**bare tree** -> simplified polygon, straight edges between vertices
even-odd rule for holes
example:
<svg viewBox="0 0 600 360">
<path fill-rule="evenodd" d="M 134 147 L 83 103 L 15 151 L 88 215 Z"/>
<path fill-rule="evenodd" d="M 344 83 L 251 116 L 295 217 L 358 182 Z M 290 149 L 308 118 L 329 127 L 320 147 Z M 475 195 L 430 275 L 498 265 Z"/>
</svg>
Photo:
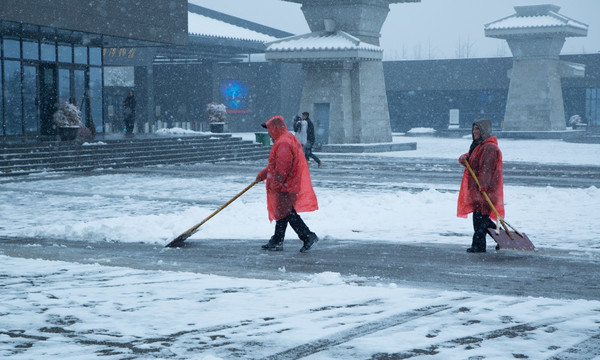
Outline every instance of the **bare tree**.
<svg viewBox="0 0 600 360">
<path fill-rule="evenodd" d="M 507 50 L 507 46 L 504 42 L 503 44 L 497 46 L 495 56 L 498 57 L 504 57 L 508 55 Z"/>
<path fill-rule="evenodd" d="M 458 46 L 455 54 L 457 58 L 469 58 L 475 56 L 474 51 L 475 41 L 471 42 L 469 37 L 468 35 L 466 41 L 462 41 L 461 37 L 460 39 L 459 37 Z"/>
<path fill-rule="evenodd" d="M 422 55 L 422 46 L 420 42 L 413 47 L 413 59 L 418 60 L 423 58 Z"/>
</svg>

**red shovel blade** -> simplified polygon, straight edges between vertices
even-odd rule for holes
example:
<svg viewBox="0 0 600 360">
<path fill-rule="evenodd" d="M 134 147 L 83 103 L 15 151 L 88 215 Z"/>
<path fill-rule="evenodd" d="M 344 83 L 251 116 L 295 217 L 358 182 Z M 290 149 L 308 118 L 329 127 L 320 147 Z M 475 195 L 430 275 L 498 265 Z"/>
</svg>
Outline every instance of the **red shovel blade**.
<svg viewBox="0 0 600 360">
<path fill-rule="evenodd" d="M 498 232 L 493 228 L 488 228 L 488 233 L 496 242 L 501 249 L 509 249 L 530 251 L 534 251 L 535 247 L 526 234 L 522 233 L 520 235 L 510 230 L 510 236 L 506 231 L 502 229 Z"/>
</svg>

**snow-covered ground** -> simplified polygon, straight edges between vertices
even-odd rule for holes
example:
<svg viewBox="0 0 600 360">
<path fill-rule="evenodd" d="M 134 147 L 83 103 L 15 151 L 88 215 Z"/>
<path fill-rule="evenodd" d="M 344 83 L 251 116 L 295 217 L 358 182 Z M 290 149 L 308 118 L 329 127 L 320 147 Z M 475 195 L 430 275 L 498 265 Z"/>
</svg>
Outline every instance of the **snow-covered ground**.
<svg viewBox="0 0 600 360">
<path fill-rule="evenodd" d="M 411 358 L 460 359 L 546 359 L 583 341 L 583 345 L 599 341 L 600 301 L 508 297 L 413 288 L 387 283 L 367 287 L 363 279 L 332 273 L 316 273 L 301 281 L 250 280 L 191 273 L 140 270 L 6 257 L 0 254 L 0 357 L 15 359 L 126 359 L 197 359 L 260 358 L 291 350 L 272 358 L 367 359 L 378 353 L 398 353 Z M 243 176 L 199 176 L 195 178 L 150 174 L 104 174 L 70 177 L 47 173 L 0 184 L 0 236 L 53 238 L 85 241 L 146 242 L 161 245 L 204 218 L 254 179 Z M 380 241 L 470 244 L 471 220 L 456 218 L 456 192 L 438 192 L 434 184 L 421 184 L 426 190 L 415 192 L 384 188 L 347 189 L 315 187 L 321 210 L 301 216 L 319 236 L 357 241 Z M 600 211 L 600 190 L 594 187 L 578 189 L 520 187 L 505 185 L 507 220 L 529 235 L 538 248 L 551 248 L 596 255 L 600 251 L 597 215 Z M 264 186 L 258 185 L 204 225 L 193 238 L 247 239 L 261 245 L 274 231 L 266 216 Z M 600 165 L 600 144 L 572 144 L 554 140 L 499 140 L 505 161 Z M 456 158 L 467 150 L 471 140 L 396 136 L 393 141 L 418 143 L 417 150 L 374 155 L 380 156 Z M 254 134 L 233 134 L 253 140 Z M 425 217 L 437 220 L 423 226 Z"/>
</svg>

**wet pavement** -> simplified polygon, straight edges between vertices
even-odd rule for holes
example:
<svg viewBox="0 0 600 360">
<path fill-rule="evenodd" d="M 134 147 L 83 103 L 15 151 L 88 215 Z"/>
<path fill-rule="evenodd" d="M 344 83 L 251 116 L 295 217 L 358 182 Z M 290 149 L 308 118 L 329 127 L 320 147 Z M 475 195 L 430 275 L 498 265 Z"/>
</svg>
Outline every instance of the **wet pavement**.
<svg viewBox="0 0 600 360">
<path fill-rule="evenodd" d="M 472 291 L 489 294 L 520 296 L 538 296 L 561 299 L 579 299 L 600 300 L 600 284 L 597 280 L 600 273 L 600 253 L 544 249 L 533 252 L 510 250 L 494 251 L 489 243 L 488 253 L 474 254 L 466 253 L 465 246 L 440 244 L 409 245 L 376 241 L 365 242 L 326 238 L 320 240 L 308 253 L 298 253 L 302 244 L 299 240 L 291 238 L 286 240 L 283 252 L 266 251 L 259 249 L 263 242 L 258 240 L 188 239 L 182 248 L 164 248 L 160 245 L 104 242 L 86 243 L 81 241 L 9 238 L 1 238 L 0 243 L 0 252 L 8 256 L 114 266 L 130 267 L 135 269 L 184 271 L 244 278 L 283 279 L 293 280 L 303 278 L 310 274 L 325 272 L 336 272 L 342 275 L 363 277 L 374 282 L 387 282 L 436 289 Z"/>
</svg>

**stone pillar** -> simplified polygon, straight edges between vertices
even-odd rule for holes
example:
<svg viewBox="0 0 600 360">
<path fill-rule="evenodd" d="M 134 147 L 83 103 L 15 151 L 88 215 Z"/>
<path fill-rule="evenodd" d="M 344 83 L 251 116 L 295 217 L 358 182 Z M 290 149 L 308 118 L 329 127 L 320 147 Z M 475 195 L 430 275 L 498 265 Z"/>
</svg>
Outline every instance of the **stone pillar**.
<svg viewBox="0 0 600 360">
<path fill-rule="evenodd" d="M 359 143 L 383 143 L 392 141 L 390 122 L 381 55 L 382 51 L 379 47 L 380 30 L 389 12 L 390 3 L 417 2 L 421 0 L 361 0 L 345 1 L 323 0 L 286 0 L 302 3 L 302 10 L 312 33 L 287 40 L 272 42 L 267 51 L 267 59 L 272 60 L 302 62 L 306 75 L 299 112 L 308 111 L 317 128 L 324 124 L 315 110 L 318 104 L 329 104 L 328 129 L 328 139 L 319 139 L 323 142 L 334 144 Z M 336 48 L 318 47 L 319 39 L 337 37 L 354 45 Z M 312 43 L 307 41 L 305 49 L 297 50 L 298 43 L 304 38 L 315 39 Z M 297 58 L 291 58 L 293 53 L 297 54 Z M 286 41 L 290 44 L 286 49 Z"/>
<path fill-rule="evenodd" d="M 550 131 L 565 130 L 566 126 L 561 83 L 561 77 L 574 76 L 583 76 L 584 69 L 583 65 L 562 62 L 558 57 L 567 36 L 586 36 L 588 26 L 558 14 L 560 7 L 553 5 L 537 5 L 533 6 L 515 6 L 516 14 L 485 25 L 485 36 L 506 39 L 513 55 L 513 67 L 508 74 L 510 81 L 503 131 Z"/>
<path fill-rule="evenodd" d="M 311 113 L 311 117 L 318 127 L 320 119 L 316 115 L 315 104 L 322 103 L 328 103 L 330 107 L 329 118 L 329 137 L 327 143 L 333 144 L 390 142 L 392 138 L 382 65 L 381 61 L 365 61 L 361 62 L 305 63 L 303 67 L 306 72 L 306 79 L 303 87 L 300 112 L 307 111 Z"/>
<path fill-rule="evenodd" d="M 510 131 L 539 131 L 564 130 L 566 126 L 559 68 L 560 61 L 556 59 L 515 60 L 513 63 L 513 67 L 509 72 L 510 81 L 503 130 Z"/>
</svg>

